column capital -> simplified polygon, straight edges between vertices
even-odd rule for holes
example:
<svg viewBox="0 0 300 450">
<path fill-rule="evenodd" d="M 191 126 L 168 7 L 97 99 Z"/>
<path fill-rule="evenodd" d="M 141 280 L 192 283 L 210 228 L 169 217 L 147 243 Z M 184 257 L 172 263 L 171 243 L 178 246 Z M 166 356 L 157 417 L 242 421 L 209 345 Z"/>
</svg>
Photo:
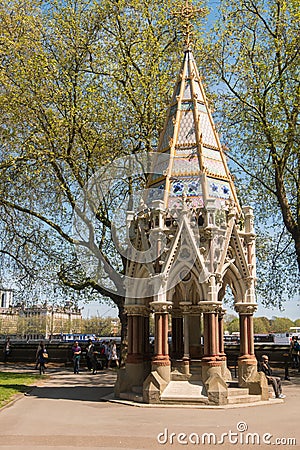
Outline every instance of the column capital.
<svg viewBox="0 0 300 450">
<path fill-rule="evenodd" d="M 134 315 L 145 316 L 149 315 L 150 311 L 150 309 L 144 305 L 126 305 L 125 308 L 127 315 Z"/>
<path fill-rule="evenodd" d="M 199 305 L 200 312 L 205 313 L 218 313 L 222 311 L 222 302 L 213 302 L 205 301 L 201 301 L 197 304 Z"/>
<path fill-rule="evenodd" d="M 191 308 L 192 302 L 186 301 L 182 301 L 184 302 L 179 302 L 179 306 L 180 306 L 183 313 L 184 314 L 185 314 L 189 313 Z"/>
<path fill-rule="evenodd" d="M 154 301 L 150 303 L 151 310 L 155 313 L 168 313 L 170 312 L 172 308 L 173 302 L 167 301 Z"/>
<path fill-rule="evenodd" d="M 195 305 L 192 305 L 190 308 L 190 315 L 193 316 L 200 316 L 202 312 L 202 311 L 199 306 L 199 304 Z"/>
<path fill-rule="evenodd" d="M 238 312 L 239 314 L 248 315 L 252 315 L 256 312 L 257 308 L 257 304 L 252 303 L 248 303 L 238 302 L 240 303 L 236 303 L 234 307 L 237 313 Z"/>
</svg>

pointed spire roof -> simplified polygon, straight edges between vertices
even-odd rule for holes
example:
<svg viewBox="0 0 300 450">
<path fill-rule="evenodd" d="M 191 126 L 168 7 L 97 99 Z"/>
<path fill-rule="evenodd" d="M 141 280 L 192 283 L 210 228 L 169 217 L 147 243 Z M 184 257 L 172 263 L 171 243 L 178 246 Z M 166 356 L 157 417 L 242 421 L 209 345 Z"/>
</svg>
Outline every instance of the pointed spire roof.
<svg viewBox="0 0 300 450">
<path fill-rule="evenodd" d="M 226 200 L 232 199 L 238 210 L 240 209 L 233 181 L 228 168 L 226 160 L 205 94 L 203 86 L 191 49 L 188 47 L 185 51 L 183 62 L 160 139 L 152 177 L 149 184 L 149 188 L 154 187 L 164 190 L 164 199 L 165 207 L 171 208 L 182 205 L 182 196 L 187 197 L 191 207 L 200 208 L 206 205 L 209 199 L 215 199 L 218 207 L 224 207 Z"/>
</svg>

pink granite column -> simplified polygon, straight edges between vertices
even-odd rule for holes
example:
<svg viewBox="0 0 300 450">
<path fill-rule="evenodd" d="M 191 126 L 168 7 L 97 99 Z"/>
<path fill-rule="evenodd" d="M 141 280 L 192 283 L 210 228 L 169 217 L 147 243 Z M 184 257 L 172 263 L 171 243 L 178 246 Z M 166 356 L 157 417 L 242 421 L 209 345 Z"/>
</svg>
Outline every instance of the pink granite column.
<svg viewBox="0 0 300 450">
<path fill-rule="evenodd" d="M 251 314 L 247 316 L 247 321 L 248 339 L 248 350 L 250 355 L 255 355 L 254 346 L 254 329 L 253 318 L 253 314 Z"/>
<path fill-rule="evenodd" d="M 248 383 L 244 380 L 250 380 L 252 375 L 256 372 L 257 362 L 254 351 L 254 344 L 253 321 L 253 313 L 257 310 L 257 305 L 255 304 L 244 303 L 240 302 L 235 304 L 235 310 L 239 313 L 240 323 L 240 355 L 238 359 L 239 379 L 239 383 L 242 387 Z"/>
<path fill-rule="evenodd" d="M 144 317 L 144 313 L 145 307 L 140 305 L 129 305 L 126 307 L 128 318 L 128 352 L 127 356 L 126 363 L 135 364 L 141 363 L 144 357 L 145 339 Z"/>
<path fill-rule="evenodd" d="M 210 336 L 209 329 L 210 325 L 209 314 L 207 313 L 203 313 L 203 321 L 204 327 L 203 331 L 204 339 L 204 356 L 209 356 L 210 354 Z"/>
<path fill-rule="evenodd" d="M 218 335 L 220 335 L 219 323 L 219 313 L 221 309 L 220 303 L 212 302 L 199 302 L 198 304 L 203 314 L 204 336 L 204 352 L 203 357 L 201 361 L 202 368 L 217 367 L 222 365 L 222 358 L 219 350 L 222 343 L 222 338 Z"/>
<path fill-rule="evenodd" d="M 171 308 L 172 303 L 165 301 L 153 301 L 150 305 L 154 311 L 155 333 L 154 350 L 154 354 L 152 360 L 152 371 L 157 371 L 161 375 L 163 379 L 170 380 L 170 362 L 168 346 L 168 326 L 169 312 Z"/>
<path fill-rule="evenodd" d="M 221 310 L 218 315 L 218 326 L 219 344 L 219 355 L 225 356 L 224 347 L 224 319 L 225 311 L 223 310 Z"/>
<path fill-rule="evenodd" d="M 248 355 L 248 325 L 247 316 L 244 314 L 240 313 L 239 315 L 240 327 L 240 355 Z"/>
</svg>

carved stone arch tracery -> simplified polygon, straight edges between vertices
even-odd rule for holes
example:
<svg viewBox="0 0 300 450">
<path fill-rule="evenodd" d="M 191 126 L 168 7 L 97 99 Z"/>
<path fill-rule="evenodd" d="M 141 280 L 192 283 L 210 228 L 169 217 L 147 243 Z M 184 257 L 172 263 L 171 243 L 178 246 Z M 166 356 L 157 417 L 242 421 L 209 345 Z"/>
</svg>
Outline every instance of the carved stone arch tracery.
<svg viewBox="0 0 300 450">
<path fill-rule="evenodd" d="M 179 303 L 183 301 L 185 293 L 183 289 L 183 285 L 180 283 L 175 286 L 174 293 L 172 299 L 173 305 L 173 309 L 177 309 L 180 308 L 179 305 Z"/>
<path fill-rule="evenodd" d="M 246 288 L 242 278 L 238 269 L 232 262 L 224 273 L 222 286 L 219 292 L 219 301 L 222 301 L 225 295 L 226 286 L 228 285 L 230 288 L 234 297 L 234 303 L 241 302 L 245 298 Z"/>
<path fill-rule="evenodd" d="M 184 262 L 176 265 L 175 269 L 170 275 L 168 282 L 168 286 L 172 286 L 176 282 L 175 289 L 179 284 L 182 296 L 180 301 L 187 300 L 193 300 L 189 296 L 191 295 L 191 291 L 199 298 L 195 303 L 196 305 L 203 296 L 203 291 L 202 286 L 199 282 L 199 274 L 194 264 L 192 268 L 187 267 Z M 186 277 L 184 275 L 186 271 Z M 178 295 L 178 289 L 177 292 Z"/>
</svg>

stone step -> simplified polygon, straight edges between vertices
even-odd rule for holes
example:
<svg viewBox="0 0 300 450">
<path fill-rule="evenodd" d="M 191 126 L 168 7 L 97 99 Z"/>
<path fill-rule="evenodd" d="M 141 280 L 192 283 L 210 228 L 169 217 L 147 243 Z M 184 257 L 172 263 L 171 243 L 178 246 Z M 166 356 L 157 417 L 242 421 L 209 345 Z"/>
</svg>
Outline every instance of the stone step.
<svg viewBox="0 0 300 450">
<path fill-rule="evenodd" d="M 206 397 L 190 397 L 186 398 L 182 397 L 173 397 L 169 396 L 167 397 L 161 398 L 161 402 L 164 404 L 171 405 L 208 405 L 208 398 Z"/>
<path fill-rule="evenodd" d="M 248 388 L 230 387 L 228 389 L 228 396 L 232 397 L 235 396 L 245 395 L 249 395 L 249 390 Z"/>
<path fill-rule="evenodd" d="M 258 402 L 261 400 L 261 396 L 259 395 L 242 395 L 238 396 L 232 396 L 234 397 L 228 396 L 228 404 L 234 404 L 251 403 Z"/>
<path fill-rule="evenodd" d="M 161 401 L 171 402 L 175 402 L 184 403 L 188 402 L 201 403 L 207 403 L 207 397 L 204 393 L 204 388 L 202 382 L 196 382 L 192 383 L 186 380 L 184 381 L 170 381 L 168 385 L 164 391 L 161 396 Z"/>
<path fill-rule="evenodd" d="M 135 402 L 143 403 L 143 396 L 133 392 L 122 392 L 124 393 L 120 393 L 120 399 L 125 400 L 127 400 Z"/>
</svg>

